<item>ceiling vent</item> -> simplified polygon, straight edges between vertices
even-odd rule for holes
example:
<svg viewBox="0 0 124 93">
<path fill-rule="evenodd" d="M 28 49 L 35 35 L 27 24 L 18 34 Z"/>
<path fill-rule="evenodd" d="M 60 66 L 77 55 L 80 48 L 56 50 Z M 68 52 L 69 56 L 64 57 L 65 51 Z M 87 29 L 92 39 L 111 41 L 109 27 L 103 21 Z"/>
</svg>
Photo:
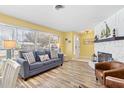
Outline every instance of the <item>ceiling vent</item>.
<svg viewBox="0 0 124 93">
<path fill-rule="evenodd" d="M 56 5 L 55 8 L 57 10 L 63 9 L 65 7 L 62 5 Z"/>
</svg>

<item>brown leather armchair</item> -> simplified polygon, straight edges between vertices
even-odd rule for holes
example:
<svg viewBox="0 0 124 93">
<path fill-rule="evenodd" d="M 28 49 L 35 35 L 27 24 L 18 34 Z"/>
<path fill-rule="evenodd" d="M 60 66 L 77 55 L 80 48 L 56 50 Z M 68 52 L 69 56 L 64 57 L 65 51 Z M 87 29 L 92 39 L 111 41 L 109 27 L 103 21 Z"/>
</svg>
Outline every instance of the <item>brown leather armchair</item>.
<svg viewBox="0 0 124 93">
<path fill-rule="evenodd" d="M 102 84 L 106 85 L 106 76 L 120 77 L 123 77 L 124 73 L 124 63 L 115 61 L 111 62 L 100 62 L 95 64 L 95 70 L 96 80 L 99 80 Z"/>
</svg>

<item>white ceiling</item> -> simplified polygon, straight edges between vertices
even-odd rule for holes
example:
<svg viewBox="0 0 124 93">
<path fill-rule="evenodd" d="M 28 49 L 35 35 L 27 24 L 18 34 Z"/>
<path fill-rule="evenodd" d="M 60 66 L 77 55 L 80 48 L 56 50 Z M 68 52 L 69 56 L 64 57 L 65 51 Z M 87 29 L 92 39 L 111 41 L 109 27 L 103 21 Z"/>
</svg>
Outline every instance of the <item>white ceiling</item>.
<svg viewBox="0 0 124 93">
<path fill-rule="evenodd" d="M 5 14 L 13 16 L 17 18 L 29 21 L 33 23 L 49 27 L 59 30 L 64 31 L 81 31 L 86 28 L 91 28 L 97 24 L 110 16 L 115 13 L 119 10 L 124 7 L 124 6 L 108 5 L 110 6 L 105 5 L 101 6 L 103 5 L 96 6 L 98 5 L 66 5 L 64 6 L 65 8 L 59 10 L 55 10 L 54 5 L 30 5 L 24 6 L 25 5 L 18 6 L 20 5 L 14 6 L 4 6 L 6 5 L 2 6 L 1 4 L 0 8 L 0 12 Z"/>
</svg>

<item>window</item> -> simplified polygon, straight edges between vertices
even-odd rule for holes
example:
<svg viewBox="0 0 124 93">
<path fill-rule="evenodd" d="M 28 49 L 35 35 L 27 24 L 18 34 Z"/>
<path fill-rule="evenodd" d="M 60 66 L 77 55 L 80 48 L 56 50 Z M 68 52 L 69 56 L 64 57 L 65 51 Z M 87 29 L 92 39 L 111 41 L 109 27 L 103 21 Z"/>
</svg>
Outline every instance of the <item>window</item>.
<svg viewBox="0 0 124 93">
<path fill-rule="evenodd" d="M 37 32 L 37 48 L 38 50 L 43 49 L 49 49 L 50 47 L 49 43 L 51 42 L 49 42 L 50 38 L 50 35 L 47 33 L 41 32 Z"/>
<path fill-rule="evenodd" d="M 16 30 L 17 36 L 17 43 L 18 49 L 25 50 L 34 50 L 35 48 L 35 39 L 36 35 L 35 31 L 24 29 L 18 29 Z"/>
<path fill-rule="evenodd" d="M 55 35 L 48 33 L 43 32 L 29 29 L 25 28 L 10 26 L 9 26 L 5 24 L 0 24 L 0 59 L 1 59 L 6 57 L 6 48 L 5 50 L 2 44 L 3 41 L 6 40 L 16 40 L 17 44 L 17 47 L 16 48 L 12 50 L 13 57 L 16 57 L 14 58 L 18 57 L 18 51 L 21 50 L 31 51 L 34 50 L 49 49 L 50 51 L 50 48 L 58 49 L 59 45 L 58 42 L 59 44 L 59 37 L 56 35 Z"/>
</svg>

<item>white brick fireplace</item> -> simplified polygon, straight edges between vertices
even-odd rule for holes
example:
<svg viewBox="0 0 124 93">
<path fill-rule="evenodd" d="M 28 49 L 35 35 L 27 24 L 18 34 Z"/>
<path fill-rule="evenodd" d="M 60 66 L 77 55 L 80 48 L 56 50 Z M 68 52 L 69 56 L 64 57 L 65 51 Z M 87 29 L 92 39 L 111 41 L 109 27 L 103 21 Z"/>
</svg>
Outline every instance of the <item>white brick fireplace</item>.
<svg viewBox="0 0 124 93">
<path fill-rule="evenodd" d="M 112 56 L 114 59 L 115 60 L 119 61 L 124 62 L 124 40 L 116 40 L 118 41 L 113 41 L 103 42 L 95 43 L 95 53 L 97 54 L 98 51 L 101 52 L 109 53 L 113 55 Z"/>
</svg>

